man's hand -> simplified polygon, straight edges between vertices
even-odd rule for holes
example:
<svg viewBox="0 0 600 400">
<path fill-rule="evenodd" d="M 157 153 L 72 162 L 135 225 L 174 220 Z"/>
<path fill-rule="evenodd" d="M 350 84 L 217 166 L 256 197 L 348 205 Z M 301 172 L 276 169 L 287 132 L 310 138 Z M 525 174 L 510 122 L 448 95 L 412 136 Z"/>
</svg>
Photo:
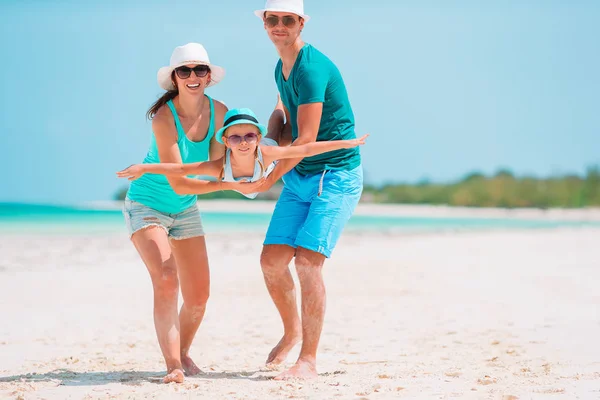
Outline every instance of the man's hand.
<svg viewBox="0 0 600 400">
<path fill-rule="evenodd" d="M 258 192 L 265 192 L 271 189 L 271 187 L 275 184 L 276 180 L 272 178 L 272 175 L 270 175 L 266 177 L 261 179 L 261 181 L 263 181 L 261 186 L 259 187 Z"/>
</svg>

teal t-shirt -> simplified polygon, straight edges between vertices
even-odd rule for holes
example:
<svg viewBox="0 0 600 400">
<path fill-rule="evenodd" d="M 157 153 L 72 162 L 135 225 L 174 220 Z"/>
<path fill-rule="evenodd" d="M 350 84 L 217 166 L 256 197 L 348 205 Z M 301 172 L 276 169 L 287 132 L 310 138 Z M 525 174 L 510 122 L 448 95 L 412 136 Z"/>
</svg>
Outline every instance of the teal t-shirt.
<svg viewBox="0 0 600 400">
<path fill-rule="evenodd" d="M 282 101 L 290 113 L 293 140 L 297 139 L 298 135 L 297 115 L 299 106 L 305 104 L 323 102 L 323 110 L 318 133 L 317 141 L 343 140 L 356 139 L 354 115 L 348 97 L 347 91 L 340 72 L 333 62 L 310 44 L 305 44 L 300 51 L 287 81 L 283 78 L 282 63 L 280 59 L 275 69 L 275 79 Z M 342 149 L 303 159 L 296 167 L 297 171 L 305 175 L 317 173 L 327 170 L 351 170 L 359 166 L 361 162 L 360 151 L 358 147 L 350 149 Z"/>
</svg>

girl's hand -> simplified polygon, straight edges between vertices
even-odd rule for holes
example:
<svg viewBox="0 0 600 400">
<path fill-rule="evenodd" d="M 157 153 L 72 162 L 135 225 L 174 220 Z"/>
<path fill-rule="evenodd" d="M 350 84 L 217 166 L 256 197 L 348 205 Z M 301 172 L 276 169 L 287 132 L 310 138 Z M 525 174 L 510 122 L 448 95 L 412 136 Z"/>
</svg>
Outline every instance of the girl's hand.
<svg viewBox="0 0 600 400">
<path fill-rule="evenodd" d="M 143 170 L 143 165 L 141 164 L 134 164 L 116 173 L 119 178 L 128 178 L 128 180 L 132 181 L 137 179 L 142 176 L 145 172 Z"/>
<path fill-rule="evenodd" d="M 366 134 L 361 137 L 356 139 L 349 140 L 351 147 L 355 147 L 363 145 L 366 143 L 366 138 L 369 137 L 369 134 Z"/>
</svg>

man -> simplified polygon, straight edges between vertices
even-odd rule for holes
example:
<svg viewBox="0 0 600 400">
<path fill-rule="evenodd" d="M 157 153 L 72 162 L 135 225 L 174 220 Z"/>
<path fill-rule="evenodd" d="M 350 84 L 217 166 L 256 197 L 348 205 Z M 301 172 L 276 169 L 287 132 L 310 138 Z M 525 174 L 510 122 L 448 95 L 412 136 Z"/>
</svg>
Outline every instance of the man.
<svg viewBox="0 0 600 400">
<path fill-rule="evenodd" d="M 261 265 L 266 285 L 283 321 L 284 336 L 267 357 L 268 366 L 276 366 L 283 363 L 291 349 L 301 340 L 302 346 L 298 360 L 293 367 L 277 376 L 278 380 L 294 378 L 307 379 L 317 377 L 316 355 L 325 313 L 325 288 L 322 276 L 322 266 L 333 250 L 345 225 L 351 216 L 361 196 L 363 176 L 359 149 L 340 150 L 304 159 L 281 160 L 259 190 L 266 191 L 283 176 L 284 187 L 276 206 L 267 232 L 261 257 Z M 301 33 L 309 17 L 303 13 L 303 0 L 267 0 L 266 7 L 254 13 L 263 20 L 265 30 L 278 51 L 280 59 L 275 70 L 275 78 L 287 119 L 286 123 L 291 125 L 293 146 L 311 142 L 355 138 L 354 117 L 343 80 L 337 67 L 324 55 L 301 38 Z M 297 311 L 295 287 L 289 268 L 289 263 L 294 258 L 301 289 L 301 322 Z"/>
</svg>

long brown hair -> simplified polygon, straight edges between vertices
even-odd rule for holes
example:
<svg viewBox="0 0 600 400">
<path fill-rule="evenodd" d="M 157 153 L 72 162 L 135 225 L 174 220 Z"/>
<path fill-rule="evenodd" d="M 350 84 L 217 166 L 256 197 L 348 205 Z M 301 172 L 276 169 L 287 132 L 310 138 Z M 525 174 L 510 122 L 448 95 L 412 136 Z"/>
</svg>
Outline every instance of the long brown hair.
<svg viewBox="0 0 600 400">
<path fill-rule="evenodd" d="M 169 101 L 175 98 L 179 93 L 178 87 L 175 83 L 174 74 L 176 72 L 172 71 L 171 78 L 173 85 L 176 89 L 169 90 L 160 97 L 149 109 L 146 114 L 147 119 L 151 120 L 155 116 L 159 109 L 163 106 Z"/>
</svg>

